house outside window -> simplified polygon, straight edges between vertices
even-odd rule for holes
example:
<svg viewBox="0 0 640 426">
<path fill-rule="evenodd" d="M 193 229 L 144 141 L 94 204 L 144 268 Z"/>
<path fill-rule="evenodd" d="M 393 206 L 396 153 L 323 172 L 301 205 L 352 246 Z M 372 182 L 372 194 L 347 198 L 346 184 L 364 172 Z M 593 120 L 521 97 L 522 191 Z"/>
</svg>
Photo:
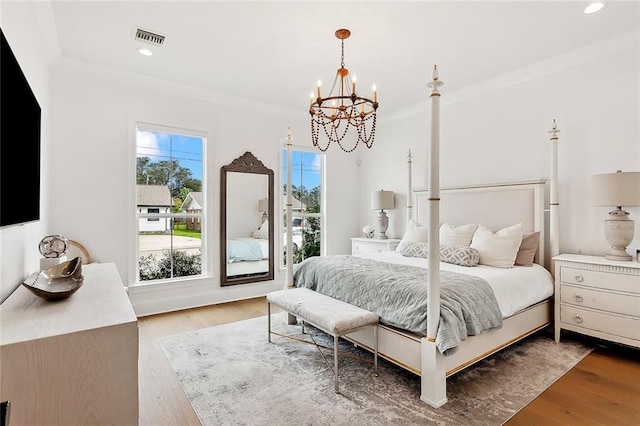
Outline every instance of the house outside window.
<svg viewBox="0 0 640 426">
<path fill-rule="evenodd" d="M 181 206 L 181 210 L 189 214 L 201 214 L 203 209 L 202 208 L 202 192 L 193 191 L 188 193 Z M 191 216 L 186 222 L 186 227 L 191 230 L 200 231 L 201 227 L 200 217 Z"/>
<path fill-rule="evenodd" d="M 137 229 L 136 254 L 137 275 L 136 284 L 148 284 L 205 275 L 205 246 L 202 239 L 207 213 L 203 203 L 205 165 L 203 161 L 206 135 L 198 131 L 144 123 L 136 123 L 136 222 Z"/>
<path fill-rule="evenodd" d="M 324 220 L 324 199 L 323 190 L 325 154 L 319 153 L 313 150 L 302 147 L 295 147 L 291 150 L 292 186 L 292 196 L 293 206 L 292 211 L 293 257 L 294 265 L 309 257 L 321 255 L 324 244 L 324 235 L 322 231 Z M 283 149 L 282 171 L 283 217 L 282 266 L 286 261 L 286 245 L 287 219 L 286 215 L 287 189 L 287 150 Z"/>
</svg>

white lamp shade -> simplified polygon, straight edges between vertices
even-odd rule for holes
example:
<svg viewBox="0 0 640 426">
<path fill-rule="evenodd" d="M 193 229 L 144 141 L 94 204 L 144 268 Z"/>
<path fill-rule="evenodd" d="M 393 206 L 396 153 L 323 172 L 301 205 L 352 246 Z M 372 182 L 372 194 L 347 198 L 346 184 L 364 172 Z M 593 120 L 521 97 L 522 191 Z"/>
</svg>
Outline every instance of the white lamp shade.
<svg viewBox="0 0 640 426">
<path fill-rule="evenodd" d="M 594 205 L 597 206 L 613 206 L 617 207 L 632 206 L 640 206 L 640 172 L 616 172 L 618 173 L 599 174 L 593 176 Z"/>
<path fill-rule="evenodd" d="M 266 198 L 262 199 L 261 198 L 258 202 L 258 211 L 261 212 L 267 212 L 268 210 L 268 199 Z"/>
<path fill-rule="evenodd" d="M 381 190 L 382 191 L 373 191 L 371 194 L 371 203 L 370 205 L 372 210 L 386 210 L 394 208 L 394 192 Z"/>
</svg>

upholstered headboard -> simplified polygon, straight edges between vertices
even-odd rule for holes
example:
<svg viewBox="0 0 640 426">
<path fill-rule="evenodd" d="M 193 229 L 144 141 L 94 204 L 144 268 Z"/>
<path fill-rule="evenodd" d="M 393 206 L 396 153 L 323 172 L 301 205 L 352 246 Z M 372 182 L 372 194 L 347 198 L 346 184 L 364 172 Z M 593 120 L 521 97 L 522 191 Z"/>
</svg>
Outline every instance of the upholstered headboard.
<svg viewBox="0 0 640 426">
<path fill-rule="evenodd" d="M 544 219 L 544 196 L 545 180 L 524 182 L 451 187 L 440 189 L 440 223 L 448 223 L 456 226 L 470 223 L 483 224 L 495 231 L 521 222 L 524 232 L 540 231 L 541 236 L 535 262 L 547 267 L 545 263 L 545 243 L 546 237 Z M 428 189 L 417 189 L 413 191 L 414 197 L 414 219 L 424 225 L 428 224 Z"/>
</svg>

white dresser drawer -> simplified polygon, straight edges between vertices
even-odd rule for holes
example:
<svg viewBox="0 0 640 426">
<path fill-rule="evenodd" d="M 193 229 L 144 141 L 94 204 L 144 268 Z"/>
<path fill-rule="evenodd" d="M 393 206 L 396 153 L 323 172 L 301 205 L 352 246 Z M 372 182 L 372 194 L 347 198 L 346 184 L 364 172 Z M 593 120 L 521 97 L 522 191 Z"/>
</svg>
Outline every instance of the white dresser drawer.
<svg viewBox="0 0 640 426">
<path fill-rule="evenodd" d="M 381 245 L 377 244 L 362 243 L 362 242 L 357 243 L 353 242 L 352 245 L 352 254 L 364 254 L 377 253 L 387 251 L 385 247 Z"/>
<path fill-rule="evenodd" d="M 632 275 L 590 270 L 561 266 L 560 271 L 560 281 L 563 283 L 577 284 L 583 286 L 627 292 L 640 294 L 640 275 Z"/>
<path fill-rule="evenodd" d="M 352 253 L 353 255 L 377 253 L 395 251 L 400 241 L 399 239 L 387 239 L 365 238 L 352 238 Z"/>
<path fill-rule="evenodd" d="M 561 330 L 567 330 L 635 347 L 640 348 L 640 263 L 631 261 L 616 261 L 607 259 L 603 256 L 595 256 L 572 254 L 562 254 L 552 258 L 556 262 L 555 275 L 555 287 L 554 332 L 556 341 L 560 341 Z"/>
<path fill-rule="evenodd" d="M 573 326 L 634 340 L 640 342 L 640 318 L 600 312 L 568 305 L 561 305 L 560 310 L 560 319 L 563 324 L 567 324 Z"/>
<path fill-rule="evenodd" d="M 629 315 L 640 316 L 640 296 L 635 296 L 627 294 L 616 293 L 562 284 L 560 291 L 560 302 L 564 303 L 616 313 Z"/>
</svg>

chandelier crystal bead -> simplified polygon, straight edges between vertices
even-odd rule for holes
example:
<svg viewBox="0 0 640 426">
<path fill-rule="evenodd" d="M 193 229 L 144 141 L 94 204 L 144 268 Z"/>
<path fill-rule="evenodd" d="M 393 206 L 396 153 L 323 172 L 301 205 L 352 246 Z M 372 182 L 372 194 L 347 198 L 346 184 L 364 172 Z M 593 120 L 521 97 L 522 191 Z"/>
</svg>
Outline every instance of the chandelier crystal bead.
<svg viewBox="0 0 640 426">
<path fill-rule="evenodd" d="M 375 138 L 376 122 L 376 116 L 378 105 L 376 87 L 373 88 L 373 100 L 360 96 L 356 91 L 356 79 L 351 77 L 344 63 L 344 40 L 350 36 L 350 31 L 346 29 L 340 29 L 335 32 L 335 36 L 341 40 L 341 63 L 328 96 L 321 97 L 321 84 L 319 80 L 316 91 L 317 95 L 315 99 L 311 96 L 309 112 L 311 116 L 311 131 L 313 145 L 322 151 L 326 151 L 332 142 L 337 143 L 344 152 L 353 152 L 361 141 L 368 148 L 372 147 Z M 345 139 L 351 128 L 356 128 L 357 137 L 354 145 L 347 148 Z M 320 141 L 326 137 L 326 143 Z"/>
</svg>

